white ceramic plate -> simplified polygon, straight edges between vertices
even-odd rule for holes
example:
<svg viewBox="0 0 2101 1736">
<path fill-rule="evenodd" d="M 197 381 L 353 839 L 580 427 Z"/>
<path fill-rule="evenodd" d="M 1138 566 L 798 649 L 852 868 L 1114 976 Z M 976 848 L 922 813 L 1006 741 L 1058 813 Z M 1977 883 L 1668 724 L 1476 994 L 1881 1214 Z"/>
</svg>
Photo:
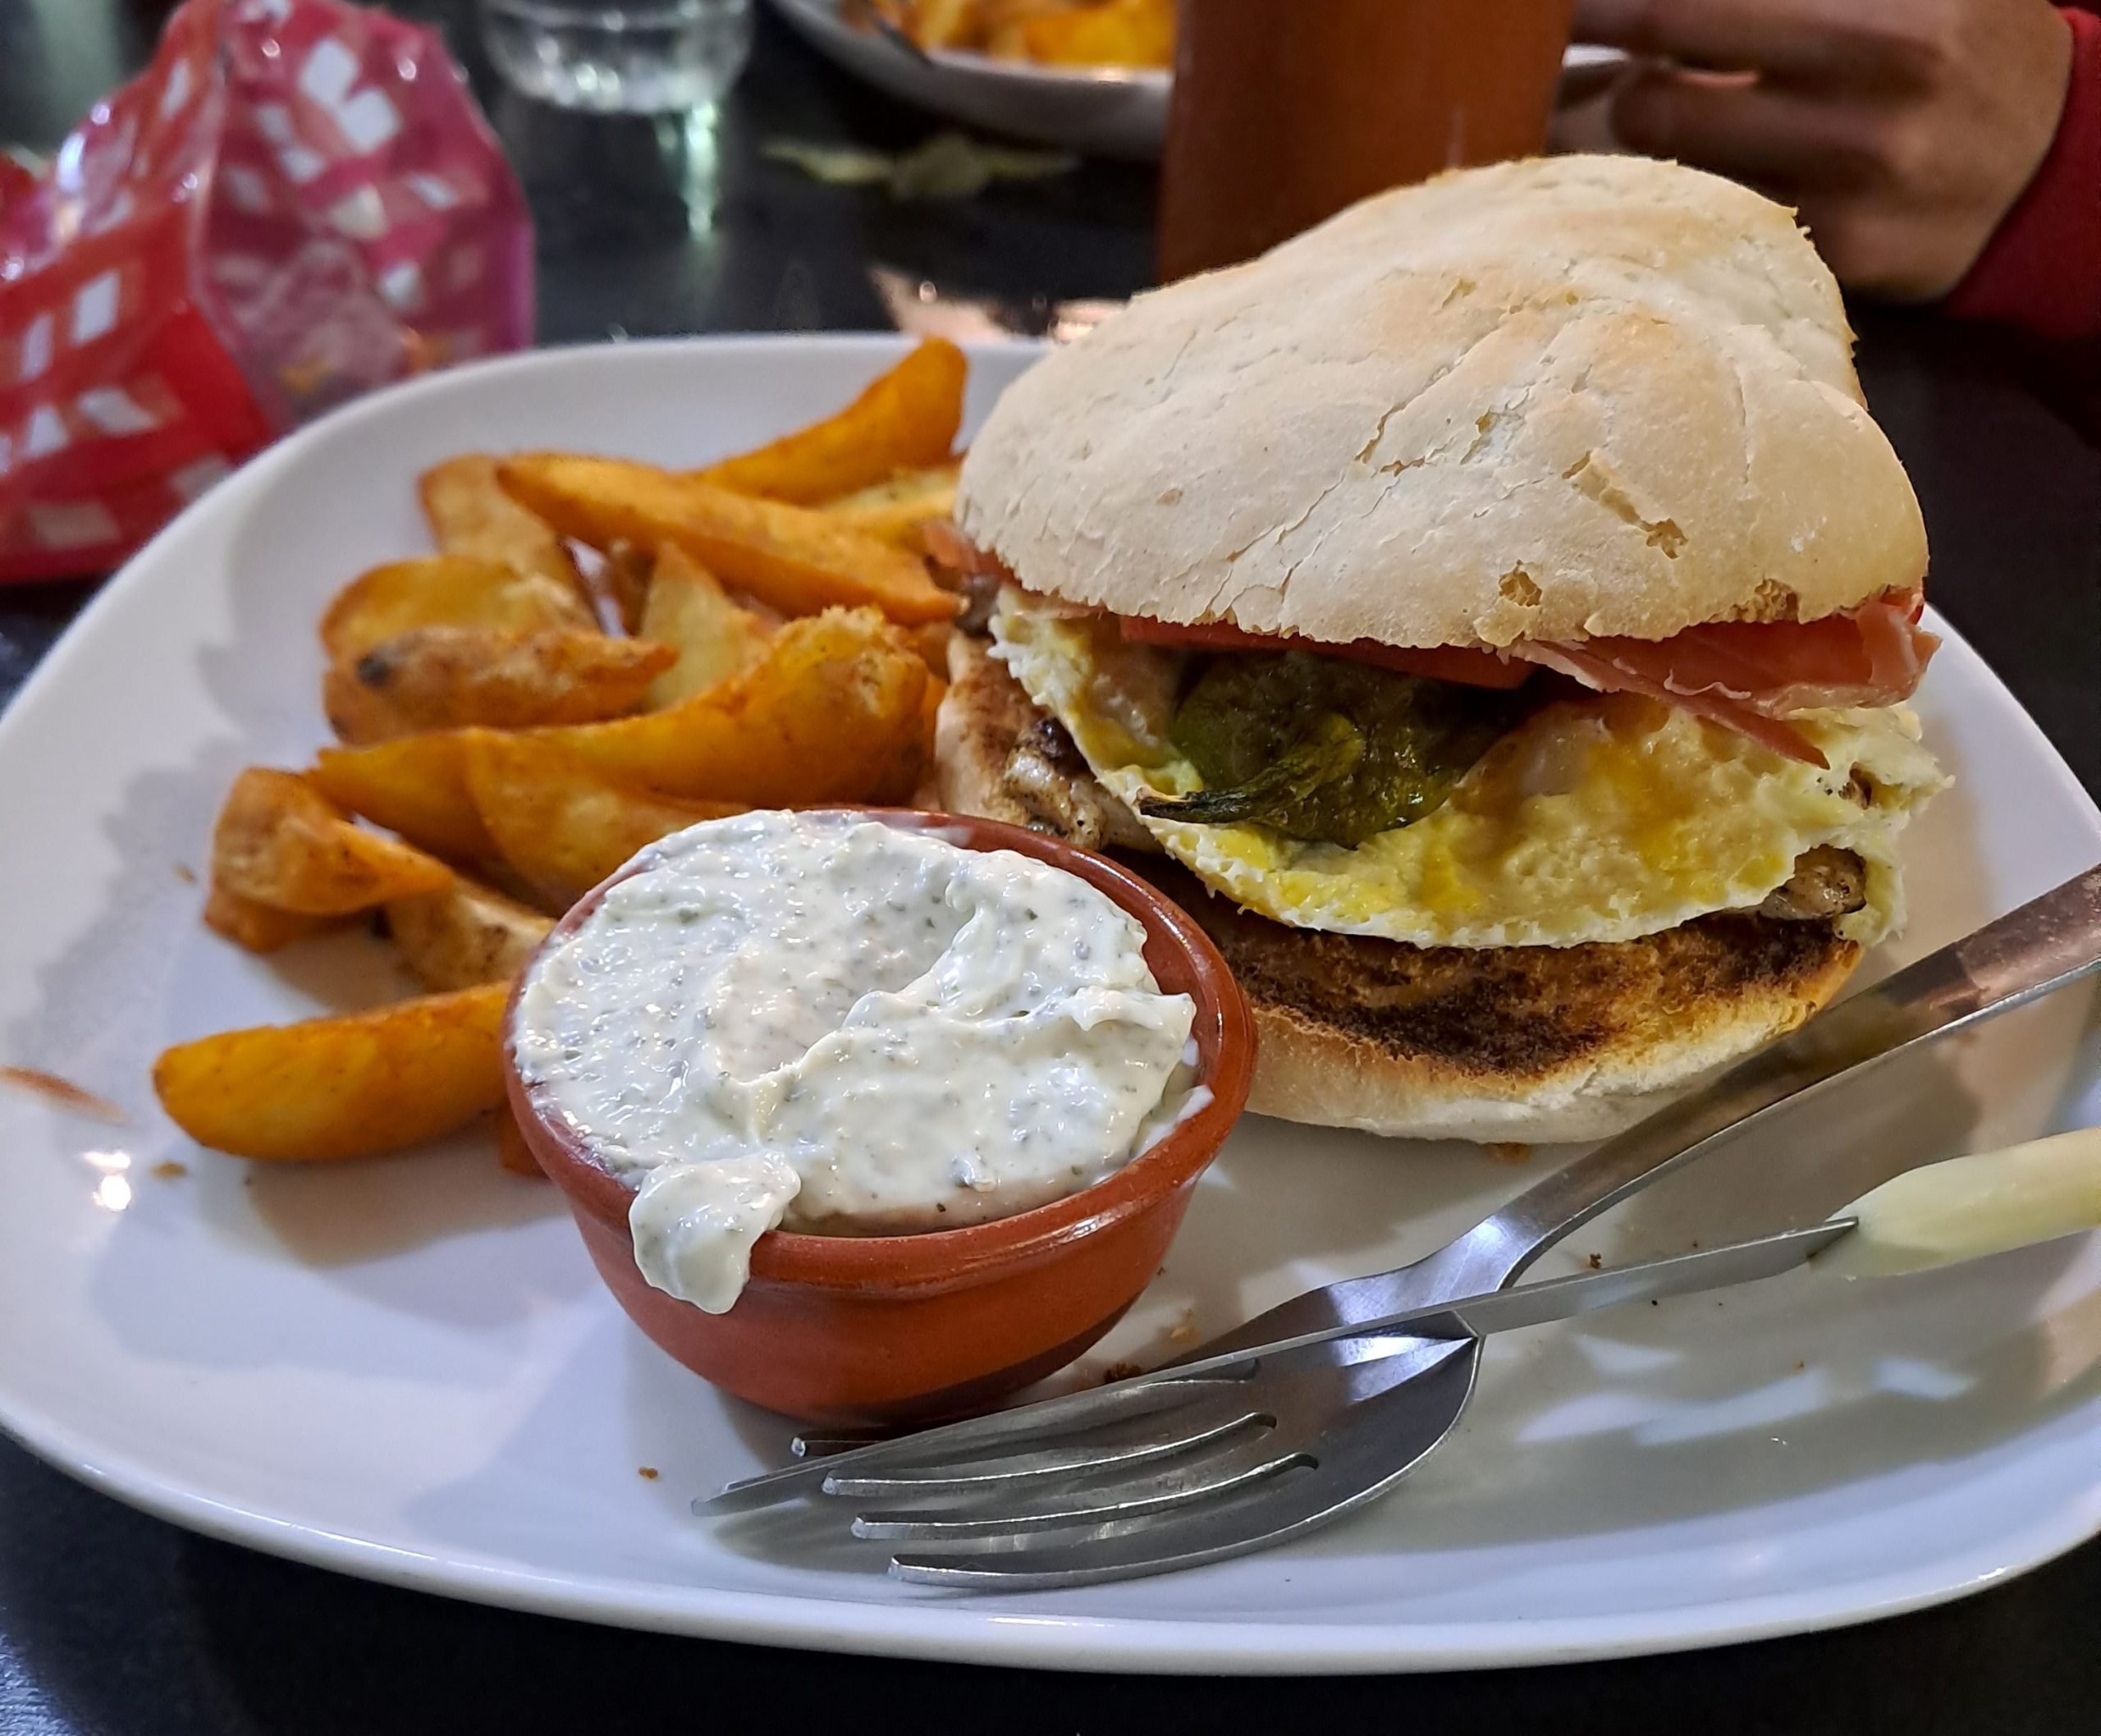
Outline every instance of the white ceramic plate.
<svg viewBox="0 0 2101 1736">
<path fill-rule="evenodd" d="M 893 97 L 970 125 L 1088 154 L 1131 160 L 1157 159 L 1165 133 L 1172 76 L 1164 70 L 1052 67 L 998 59 L 975 53 L 938 50 L 918 58 L 873 31 L 856 29 L 845 20 L 837 0 L 772 0 L 776 9 L 797 34 L 827 59 Z M 1614 51 L 1578 46 L 1568 49 L 1564 65 L 1571 68 L 1616 58 Z"/>
<path fill-rule="evenodd" d="M 2101 1525 L 2101 1244 L 2065 1243 L 1945 1273 L 1847 1290 L 1816 1275 L 1497 1340 L 1465 1430 L 1393 1497 L 1302 1546 L 1177 1577 L 1059 1595 L 963 1599 L 895 1584 L 873 1557 L 806 1541 L 780 1556 L 689 1518 L 689 1498 L 777 1459 L 786 1426 L 722 1400 L 644 1342 L 604 1294 L 551 1190 L 500 1172 L 485 1144 L 338 1168 L 255 1167 L 195 1150 L 156 1111 L 146 1078 L 167 1041 L 404 992 L 386 951 L 359 934 L 252 960 L 199 928 L 195 869 L 229 776 L 245 761 L 298 764 L 322 739 L 314 620 L 330 592 L 361 567 L 424 547 L 411 485 L 421 465 L 470 447 L 563 445 L 694 463 L 832 408 L 897 352 L 895 338 L 682 341 L 538 354 L 434 377 L 351 406 L 263 456 L 186 513 L 97 598 L 0 723 L 0 1061 L 51 1069 L 118 1102 L 130 1125 L 99 1125 L 0 1087 L 0 1423 L 44 1457 L 116 1496 L 195 1528 L 375 1578 L 597 1620 L 771 1642 L 1103 1669 L 1298 1671 L 1444 1666 L 1623 1653 L 1816 1627 L 1948 1597 L 2065 1550 Z M 2066 998 L 2013 1016 L 1650 1193 L 1568 1251 L 1618 1259 L 1819 1215 L 1911 1161 L 2101 1116 L 2092 1001 Z M 1306 1285 L 1419 1255 L 1541 1172 L 1476 1153 L 1250 1121 L 1203 1184 L 1162 1280 L 1097 1358 L 1158 1354 L 1171 1332 L 1214 1332 Z M 1911 835 L 1915 923 L 1892 961 L 1939 944 L 2101 857 L 2101 820 L 2032 726 L 1974 653 L 1950 642 L 1922 695 L 1929 740 L 1960 780 Z M 976 353 L 973 417 L 1033 353 L 1014 345 Z"/>
</svg>

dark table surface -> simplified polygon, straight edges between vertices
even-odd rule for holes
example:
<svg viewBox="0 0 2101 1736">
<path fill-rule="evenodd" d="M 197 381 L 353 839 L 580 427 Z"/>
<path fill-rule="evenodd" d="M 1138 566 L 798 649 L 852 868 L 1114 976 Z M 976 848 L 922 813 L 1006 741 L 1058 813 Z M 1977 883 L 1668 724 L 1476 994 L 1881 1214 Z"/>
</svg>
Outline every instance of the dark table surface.
<svg viewBox="0 0 2101 1736">
<path fill-rule="evenodd" d="M 1261 1682 L 1087 1678 L 803 1655 L 595 1629 L 366 1585 L 186 1534 L 92 1493 L 0 1441 L 0 1732 L 422 1732 L 809 1728 L 1091 1732 L 1132 1729 L 1411 1727 L 1472 1731 L 1780 1733 L 2091 1733 L 2101 1726 L 2101 1543 L 1957 1605 L 1847 1632 L 1650 1660 L 1429 1679 Z M 1015 329 L 1039 328 L 1058 301 L 1129 295 L 1148 277 L 1151 177 L 1109 166 L 956 204 L 908 204 L 821 186 L 760 154 L 769 140 L 848 140 L 893 149 L 922 138 L 931 123 L 835 76 L 768 23 L 749 73 L 712 123 L 579 120 L 523 102 L 488 83 L 460 5 L 425 0 L 395 9 L 442 21 L 472 71 L 529 190 L 538 224 L 542 337 L 549 342 L 703 330 L 886 327 L 872 265 L 986 303 Z M 1860 309 L 1862 366 L 1874 408 L 1915 476 L 1934 540 L 1933 598 L 2009 682 L 2091 790 L 2101 790 L 2101 460 L 1977 339 L 1927 317 Z M 117 0 L 0 0 L 0 142 L 48 148 L 98 94 L 144 62 L 162 8 Z M 5 703 L 94 589 L 76 582 L 0 590 L 0 705 Z"/>
</svg>

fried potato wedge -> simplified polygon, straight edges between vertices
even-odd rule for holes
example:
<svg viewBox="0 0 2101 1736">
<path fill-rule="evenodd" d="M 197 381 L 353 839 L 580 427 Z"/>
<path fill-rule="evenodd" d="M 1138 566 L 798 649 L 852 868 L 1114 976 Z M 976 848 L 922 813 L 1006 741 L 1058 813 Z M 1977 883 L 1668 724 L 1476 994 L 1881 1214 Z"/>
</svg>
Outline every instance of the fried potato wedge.
<svg viewBox="0 0 2101 1736">
<path fill-rule="evenodd" d="M 470 862 L 492 856 L 497 851 L 467 793 L 462 759 L 463 731 L 439 731 L 396 738 L 367 746 L 323 749 L 308 776 L 323 794 L 347 810 L 397 832 L 410 843 L 449 861 Z"/>
<path fill-rule="evenodd" d="M 1020 58 L 1049 65 L 1134 68 L 1165 68 L 1174 59 L 1175 21 L 1173 0 L 1104 0 L 1102 3 L 1020 17 L 991 31 L 989 48 L 995 56 Z"/>
<path fill-rule="evenodd" d="M 390 902 L 384 907 L 390 932 L 408 968 L 423 987 L 434 992 L 457 990 L 486 983 L 515 980 L 552 927 L 552 918 L 493 889 L 457 876 L 445 890 Z"/>
<path fill-rule="evenodd" d="M 197 1143 L 239 1157 L 274 1161 L 336 1160 L 401 1149 L 455 1130 L 503 1102 L 499 1032 L 510 985 L 499 982 L 450 994 L 416 998 L 365 1013 L 226 1033 L 171 1047 L 153 1066 L 154 1090 L 170 1116 Z"/>
<path fill-rule="evenodd" d="M 382 693 L 357 680 L 353 666 L 336 663 L 324 672 L 322 693 L 323 712 L 331 730 L 339 741 L 350 746 L 364 746 L 415 733 L 415 728 Z"/>
<path fill-rule="evenodd" d="M 901 0 L 902 25 L 923 48 L 967 48 L 982 46 L 986 26 L 985 0 Z"/>
<path fill-rule="evenodd" d="M 928 338 L 834 415 L 748 452 L 692 473 L 699 480 L 735 492 L 804 505 L 822 502 L 887 480 L 897 471 L 940 465 L 947 459 L 960 425 L 968 362 L 961 350 L 944 338 Z"/>
<path fill-rule="evenodd" d="M 954 504 L 960 462 L 957 460 L 930 468 L 900 471 L 888 480 L 822 503 L 822 511 L 854 530 L 876 537 L 920 555 L 927 552 L 922 529 L 929 520 L 949 520 Z"/>
<path fill-rule="evenodd" d="M 665 710 L 604 724 L 542 732 L 608 781 L 680 798 L 718 799 L 758 805 L 797 805 L 835 800 L 892 800 L 911 791 L 904 772 L 916 764 L 927 671 L 923 660 L 900 633 L 872 611 L 835 611 L 785 623 L 769 640 L 764 658 L 742 674 Z"/>
<path fill-rule="evenodd" d="M 215 827 L 213 854 L 213 885 L 257 904 L 309 916 L 342 915 L 375 907 L 391 899 L 437 891 L 450 883 L 453 873 L 444 863 L 412 846 L 357 827 L 341 808 L 299 773 L 253 767 L 243 772 L 231 788 Z"/>
<path fill-rule="evenodd" d="M 289 943 L 332 926 L 329 918 L 284 910 L 256 902 L 228 889 L 214 877 L 202 914 L 205 926 L 246 950 L 259 955 L 272 953 Z"/>
<path fill-rule="evenodd" d="M 555 453 L 527 453 L 502 461 L 498 469 L 504 486 L 565 534 L 601 550 L 625 541 L 655 552 L 675 543 L 723 581 L 790 615 L 808 615 L 833 605 L 872 605 L 906 625 L 950 619 L 957 609 L 954 597 L 931 582 L 921 561 L 895 545 L 845 526 L 823 511 L 736 492 L 641 463 Z"/>
<path fill-rule="evenodd" d="M 322 618 L 320 635 L 332 662 L 351 663 L 382 644 L 411 630 L 435 626 L 477 627 L 516 632 L 565 628 L 593 631 L 597 620 L 575 593 L 542 575 L 520 572 L 500 562 L 464 556 L 441 555 L 390 563 L 368 571 L 340 591 Z"/>
<path fill-rule="evenodd" d="M 570 592 L 588 611 L 592 598 L 563 540 L 545 523 L 513 500 L 497 483 L 494 456 L 465 453 L 444 460 L 422 474 L 418 488 L 423 512 L 440 552 L 495 561 L 518 573 L 544 577 Z"/>
<path fill-rule="evenodd" d="M 507 1106 L 498 1113 L 496 1126 L 497 1160 L 501 1168 L 511 1173 L 538 1180 L 547 1179 L 511 1110 Z"/>
<path fill-rule="evenodd" d="M 768 634 L 767 624 L 754 612 L 735 603 L 711 573 L 673 543 L 660 552 L 650 584 L 639 632 L 642 639 L 672 649 L 676 662 L 656 676 L 648 692 L 650 708 L 659 709 L 707 689 L 750 666 L 763 656 Z"/>
<path fill-rule="evenodd" d="M 642 704 L 656 678 L 678 661 L 678 652 L 659 644 L 569 628 L 520 633 L 471 625 L 416 628 L 379 644 L 353 662 L 332 667 L 324 681 L 324 708 L 341 738 L 355 744 L 436 729 L 479 726 L 509 729 L 599 721 L 626 714 Z"/>
<path fill-rule="evenodd" d="M 503 859 L 551 908 L 565 909 L 647 845 L 699 822 L 743 811 L 741 803 L 678 801 L 626 787 L 599 775 L 568 749 L 545 735 L 476 731 L 465 746 L 465 761 L 469 790 Z"/>
</svg>

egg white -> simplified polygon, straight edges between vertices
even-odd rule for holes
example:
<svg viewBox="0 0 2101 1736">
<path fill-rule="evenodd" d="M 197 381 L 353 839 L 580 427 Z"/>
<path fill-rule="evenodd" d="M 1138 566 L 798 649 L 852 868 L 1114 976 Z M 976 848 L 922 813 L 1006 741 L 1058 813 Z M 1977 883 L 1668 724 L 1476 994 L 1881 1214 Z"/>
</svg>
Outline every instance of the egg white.
<svg viewBox="0 0 2101 1736">
<path fill-rule="evenodd" d="M 1902 925 L 1904 907 L 1894 845 L 1912 813 L 1947 781 L 1920 741 L 1917 718 L 1904 708 L 1816 712 L 1793 720 L 1827 757 L 1829 770 L 1800 763 L 1681 709 L 1633 695 L 1609 695 L 1548 705 L 1497 744 L 1432 815 L 1352 847 L 1292 840 L 1260 825 L 1143 821 L 1166 852 L 1241 905 L 1289 925 L 1428 945 L 1479 947 L 1630 941 L 1712 913 L 1754 907 L 1789 877 L 1801 854 L 1824 844 L 1856 852 L 1866 865 L 1866 905 L 1837 923 L 1842 936 L 1870 946 Z M 1203 787 L 1202 776 L 1168 739 L 1179 655 L 1124 642 L 1112 623 L 1039 603 L 1009 589 L 992 622 L 998 653 L 1037 704 L 1060 719 L 1100 781 L 1133 808 L 1148 791 L 1180 795 Z"/>
</svg>

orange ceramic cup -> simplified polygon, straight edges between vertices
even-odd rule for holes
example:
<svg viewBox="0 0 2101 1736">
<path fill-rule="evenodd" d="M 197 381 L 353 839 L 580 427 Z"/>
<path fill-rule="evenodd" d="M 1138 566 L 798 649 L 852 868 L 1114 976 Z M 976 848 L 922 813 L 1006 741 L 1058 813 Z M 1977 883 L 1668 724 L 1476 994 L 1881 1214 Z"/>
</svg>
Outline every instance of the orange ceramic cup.
<svg viewBox="0 0 2101 1736">
<path fill-rule="evenodd" d="M 648 1285 L 634 1264 L 628 1220 L 631 1189 L 595 1162 L 572 1129 L 542 1109 L 514 1065 L 515 996 L 506 1024 L 504 1057 L 510 1103 L 537 1161 L 564 1193 L 596 1266 L 620 1305 L 659 1347 L 715 1385 L 754 1404 L 799 1418 L 852 1425 L 916 1420 L 980 1408 L 1066 1364 L 1101 1337 L 1156 1274 L 1199 1176 L 1215 1156 L 1246 1103 L 1254 1055 L 1252 1021 L 1223 960 L 1198 925 L 1171 901 L 1115 863 L 1058 841 L 991 820 L 870 808 L 865 817 L 903 829 L 936 831 L 968 849 L 1014 850 L 1067 870 L 1096 886 L 1145 926 L 1145 958 L 1164 991 L 1192 996 L 1199 1079 L 1211 1099 L 1150 1149 L 1101 1180 L 1061 1201 L 977 1225 L 907 1235 L 860 1237 L 769 1232 L 753 1246 L 748 1285 L 730 1311 L 714 1316 Z M 603 895 L 603 886 L 586 896 L 552 932 L 549 947 L 573 933 Z"/>
</svg>

